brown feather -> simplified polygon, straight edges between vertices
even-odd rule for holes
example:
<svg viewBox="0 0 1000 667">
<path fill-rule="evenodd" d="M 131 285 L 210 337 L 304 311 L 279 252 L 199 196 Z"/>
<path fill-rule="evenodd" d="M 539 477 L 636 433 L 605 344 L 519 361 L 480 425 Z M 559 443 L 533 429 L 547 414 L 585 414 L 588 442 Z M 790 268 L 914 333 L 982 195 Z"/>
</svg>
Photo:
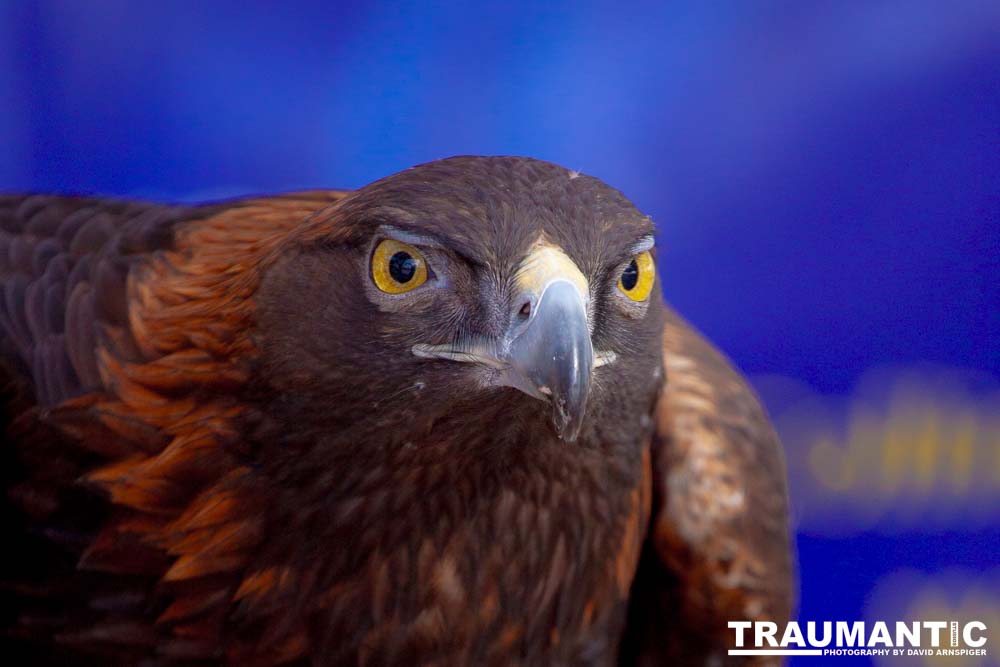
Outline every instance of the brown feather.
<svg viewBox="0 0 1000 667">
<path fill-rule="evenodd" d="M 639 664 L 660 664 L 664 662 L 702 663 L 708 659 L 730 662 L 726 649 L 731 647 L 732 633 L 726 623 L 736 620 L 787 622 L 792 611 L 793 583 L 784 464 L 780 443 L 756 396 L 727 360 L 673 311 L 669 313 L 663 339 L 665 382 L 655 414 L 657 425 L 652 452 L 652 470 L 656 497 L 649 544 L 635 586 L 629 642 L 633 660 Z"/>
<path fill-rule="evenodd" d="M 73 360 L 67 367 L 92 393 L 73 397 L 76 381 L 35 373 L 39 402 L 56 404 L 43 411 L 44 419 L 103 462 L 86 473 L 88 483 L 106 492 L 119 511 L 79 555 L 80 569 L 170 582 L 239 572 L 260 534 L 225 485 L 238 471 L 220 445 L 234 436 L 233 422 L 241 412 L 226 394 L 247 381 L 246 364 L 255 351 L 245 334 L 253 306 L 247 300 L 271 250 L 287 232 L 318 208 L 338 200 L 340 193 L 311 193 L 200 209 L 160 209 L 159 222 L 143 205 L 57 198 L 9 199 L 2 203 L 9 243 L 9 270 L 69 280 L 68 336 L 63 353 Z M 81 616 L 78 627 L 61 632 L 59 641 L 80 650 L 154 645 L 162 634 L 154 620 L 179 636 L 205 638 L 195 626 L 175 624 L 184 618 L 224 609 L 233 596 L 227 575 L 218 585 L 186 594 L 178 588 L 170 605 L 156 617 L 114 620 Z M 22 359 L 43 369 L 28 350 L 61 323 L 31 310 L 43 298 L 29 276 L 22 284 L 5 279 L 10 301 L 0 323 L 19 345 Z M 20 505 L 37 516 L 55 514 L 61 506 L 58 490 L 22 484 Z M 156 253 L 135 259 L 114 256 L 113 240 L 137 253 L 150 250 L 146 237 L 165 247 Z M 173 235 L 140 231 L 142 225 L 173 224 Z M 35 427 L 24 412 L 8 403 L 8 409 L 29 431 Z M 204 652 L 205 646 L 174 644 L 170 650 L 179 654 Z M 147 587 L 147 605 L 155 606 L 154 588 Z M 36 237 L 57 232 L 62 243 Z M 66 256 L 82 270 L 67 268 Z M 53 473 L 49 462 L 38 471 Z M 87 303 L 85 316 L 76 304 Z"/>
</svg>

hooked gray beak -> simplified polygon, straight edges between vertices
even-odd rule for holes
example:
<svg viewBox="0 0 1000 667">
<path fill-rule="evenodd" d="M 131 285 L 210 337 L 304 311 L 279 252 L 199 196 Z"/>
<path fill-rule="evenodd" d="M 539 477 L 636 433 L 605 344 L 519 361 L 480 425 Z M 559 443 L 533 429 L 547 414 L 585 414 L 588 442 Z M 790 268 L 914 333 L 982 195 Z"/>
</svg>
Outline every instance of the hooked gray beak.
<svg viewBox="0 0 1000 667">
<path fill-rule="evenodd" d="M 551 402 L 553 423 L 559 436 L 568 441 L 575 440 L 583 423 L 595 359 L 588 324 L 586 306 L 577 288 L 567 280 L 555 280 L 545 287 L 526 321 L 515 325 L 505 359 L 508 363 L 503 372 L 503 383 L 516 388 L 527 394 Z"/>
</svg>

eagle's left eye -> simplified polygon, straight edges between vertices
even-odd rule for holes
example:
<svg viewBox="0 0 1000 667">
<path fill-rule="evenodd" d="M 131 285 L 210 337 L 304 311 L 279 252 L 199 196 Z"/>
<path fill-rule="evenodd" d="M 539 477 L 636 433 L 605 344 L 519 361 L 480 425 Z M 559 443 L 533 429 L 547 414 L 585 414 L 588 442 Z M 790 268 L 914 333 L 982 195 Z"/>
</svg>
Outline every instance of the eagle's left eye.
<svg viewBox="0 0 1000 667">
<path fill-rule="evenodd" d="M 426 282 L 428 275 L 427 263 L 421 252 L 411 245 L 392 239 L 385 239 L 378 244 L 374 250 L 371 261 L 371 273 L 373 281 L 381 291 L 391 294 L 400 294 L 411 291 Z"/>
<path fill-rule="evenodd" d="M 655 277 L 655 267 L 653 259 L 649 250 L 636 254 L 623 270 L 619 278 L 618 285 L 619 290 L 634 301 L 645 301 L 651 293 Z"/>
</svg>

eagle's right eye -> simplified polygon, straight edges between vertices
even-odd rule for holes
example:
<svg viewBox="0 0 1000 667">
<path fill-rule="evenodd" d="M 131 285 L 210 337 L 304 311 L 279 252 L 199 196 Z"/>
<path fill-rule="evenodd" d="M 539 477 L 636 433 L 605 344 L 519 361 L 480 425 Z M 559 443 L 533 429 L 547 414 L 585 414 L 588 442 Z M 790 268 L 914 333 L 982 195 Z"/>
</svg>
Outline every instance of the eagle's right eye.
<svg viewBox="0 0 1000 667">
<path fill-rule="evenodd" d="M 391 294 L 400 294 L 411 291 L 426 282 L 428 273 L 426 259 L 414 246 L 392 239 L 385 239 L 376 246 L 371 259 L 371 273 L 373 281 L 381 291 Z"/>
</svg>

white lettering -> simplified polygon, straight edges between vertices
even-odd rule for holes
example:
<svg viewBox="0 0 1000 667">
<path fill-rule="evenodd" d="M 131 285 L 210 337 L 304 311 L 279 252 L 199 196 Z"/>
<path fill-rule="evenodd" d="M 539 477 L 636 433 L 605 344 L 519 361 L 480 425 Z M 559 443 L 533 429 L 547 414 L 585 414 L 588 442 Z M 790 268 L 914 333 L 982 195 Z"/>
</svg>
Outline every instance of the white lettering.
<svg viewBox="0 0 1000 667">
<path fill-rule="evenodd" d="M 781 640 L 780 645 L 783 648 L 788 647 L 790 643 L 794 643 L 795 646 L 803 647 L 806 645 L 800 629 L 796 621 L 790 621 L 787 625 Z"/>
<path fill-rule="evenodd" d="M 774 622 L 765 621 L 755 623 L 755 645 L 759 647 L 764 646 L 764 640 L 766 639 L 770 647 L 778 647 L 775 637 L 777 630 L 777 626 Z"/>
<path fill-rule="evenodd" d="M 964 626 L 963 631 L 963 639 L 966 645 L 974 648 L 983 646 L 987 640 L 985 636 L 986 625 L 979 621 L 971 621 Z M 973 640 L 971 630 L 974 628 L 980 630 L 979 638 Z"/>
<path fill-rule="evenodd" d="M 904 622 L 896 622 L 896 636 L 895 645 L 902 646 L 908 643 L 912 647 L 920 647 L 920 626 L 919 622 L 913 622 L 911 626 Z"/>
<path fill-rule="evenodd" d="M 948 626 L 947 622 L 941 621 L 924 621 L 923 624 L 924 627 L 931 630 L 932 634 L 932 641 L 931 646 L 936 648 L 940 646 L 940 631 Z"/>
<path fill-rule="evenodd" d="M 880 621 L 876 622 L 867 642 L 867 646 L 871 647 L 880 643 L 884 646 L 892 646 L 892 641 L 887 627 L 885 622 Z"/>
<path fill-rule="evenodd" d="M 837 646 L 847 646 L 851 647 L 864 645 L 864 630 L 865 626 L 864 622 L 855 622 L 849 626 L 846 622 L 839 621 L 836 623 L 837 635 Z"/>
<path fill-rule="evenodd" d="M 822 639 L 817 639 L 816 634 L 816 623 L 811 621 L 807 623 L 808 642 L 810 646 L 819 647 L 824 647 L 829 645 L 833 638 L 832 625 L 831 621 L 826 621 L 822 622 L 823 632 Z"/>
<path fill-rule="evenodd" d="M 744 630 L 748 628 L 753 624 L 749 621 L 729 621 L 728 628 L 736 630 L 736 641 L 735 646 L 740 648 L 744 646 Z"/>
</svg>

